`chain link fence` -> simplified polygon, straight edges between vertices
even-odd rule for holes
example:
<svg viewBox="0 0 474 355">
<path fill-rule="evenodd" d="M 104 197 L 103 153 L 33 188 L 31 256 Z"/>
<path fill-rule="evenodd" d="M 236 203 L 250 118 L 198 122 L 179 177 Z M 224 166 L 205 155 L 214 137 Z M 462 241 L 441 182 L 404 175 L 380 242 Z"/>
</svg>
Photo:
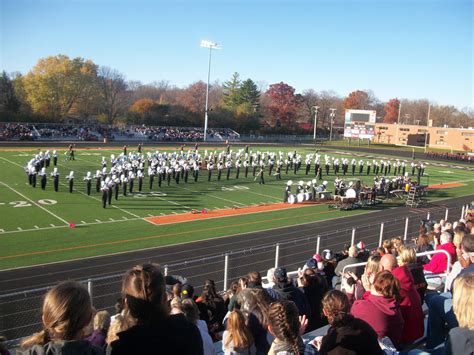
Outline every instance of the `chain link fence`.
<svg viewBox="0 0 474 355">
<path fill-rule="evenodd" d="M 373 250 L 380 245 L 382 240 L 400 236 L 408 243 L 417 236 L 421 219 L 428 219 L 439 221 L 447 216 L 453 220 L 460 218 L 459 208 L 436 208 L 423 210 L 416 214 L 406 218 L 388 220 L 381 223 L 377 223 L 362 225 L 349 229 L 335 229 L 328 233 L 318 234 L 317 228 L 314 229 L 314 235 L 289 241 L 264 245 L 231 251 L 226 253 L 189 260 L 185 260 L 163 266 L 167 275 L 181 275 L 186 278 L 189 284 L 195 285 L 195 293 L 200 294 L 205 280 L 210 279 L 214 280 L 218 289 L 223 290 L 227 289 L 232 281 L 236 281 L 250 271 L 258 271 L 265 277 L 269 268 L 283 265 L 289 271 L 298 269 L 315 253 L 320 253 L 325 249 L 329 249 L 335 252 L 342 250 L 344 244 L 358 243 L 361 239 L 365 243 L 366 249 Z M 13 345 L 18 344 L 18 339 L 41 330 L 41 311 L 44 294 L 54 285 L 47 287 L 0 295 L 0 334 L 12 340 L 8 344 Z M 120 296 L 122 274 L 78 281 L 87 287 L 91 296 L 94 307 L 98 310 L 107 310 L 113 314 L 116 301 Z"/>
</svg>

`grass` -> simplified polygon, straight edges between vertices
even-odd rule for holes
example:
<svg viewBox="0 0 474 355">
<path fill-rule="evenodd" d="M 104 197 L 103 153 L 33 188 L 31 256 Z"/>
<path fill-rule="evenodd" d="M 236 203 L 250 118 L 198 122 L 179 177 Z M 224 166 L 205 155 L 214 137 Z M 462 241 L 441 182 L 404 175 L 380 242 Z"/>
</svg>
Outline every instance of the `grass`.
<svg viewBox="0 0 474 355">
<path fill-rule="evenodd" d="M 69 161 L 61 154 L 58 166 L 61 184 L 59 193 L 54 192 L 49 178 L 46 191 L 29 186 L 23 167 L 34 153 L 34 149 L 23 148 L 0 151 L 0 210 L 2 217 L 0 224 L 0 269 L 4 269 L 93 256 L 219 237 L 351 215 L 366 213 L 372 209 L 361 209 L 353 211 L 330 211 L 326 205 L 317 205 L 281 211 L 268 212 L 167 225 L 153 225 L 145 221 L 144 217 L 188 212 L 192 209 L 218 209 L 266 203 L 281 202 L 286 179 L 309 181 L 315 174 L 304 176 L 304 165 L 295 177 L 292 172 L 287 176 L 282 172 L 283 181 L 276 181 L 274 176 L 265 175 L 266 185 L 258 185 L 250 175 L 245 180 L 242 169 L 239 180 L 235 180 L 235 167 L 229 180 L 216 181 L 216 173 L 211 182 L 207 183 L 207 174 L 202 169 L 198 183 L 178 184 L 173 181 L 170 186 L 163 185 L 158 194 L 148 194 L 148 178 L 144 183 L 144 193 L 140 195 L 136 193 L 112 202 L 112 208 L 102 209 L 99 193 L 93 192 L 91 196 L 87 196 L 82 178 L 89 171 L 93 172 L 99 168 L 102 156 L 121 153 L 116 149 L 90 149 L 77 151 L 77 160 Z M 435 184 L 459 181 L 466 185 L 454 188 L 432 191 L 429 198 L 433 200 L 472 194 L 474 183 L 474 173 L 465 170 L 429 165 L 426 170 L 429 176 L 429 184 Z M 66 174 L 71 170 L 75 172 L 75 191 L 71 195 L 67 190 Z M 295 149 L 278 147 L 260 149 L 286 151 Z M 298 148 L 298 152 L 303 155 L 314 150 Z M 371 184 L 373 177 L 361 176 L 363 181 Z M 328 177 L 323 177 L 331 182 L 335 178 L 332 174 Z M 75 223 L 77 228 L 69 229 L 69 223 Z M 160 150 L 177 148 L 159 147 Z M 386 208 L 386 203 L 377 208 Z M 428 176 L 423 182 L 428 183 Z"/>
</svg>

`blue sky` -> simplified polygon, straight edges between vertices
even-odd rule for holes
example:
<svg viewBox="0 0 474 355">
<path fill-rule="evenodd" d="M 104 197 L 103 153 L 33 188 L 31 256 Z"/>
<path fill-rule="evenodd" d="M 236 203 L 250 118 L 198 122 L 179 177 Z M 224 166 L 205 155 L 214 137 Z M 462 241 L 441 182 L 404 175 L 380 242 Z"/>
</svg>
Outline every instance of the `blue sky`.
<svg viewBox="0 0 474 355">
<path fill-rule="evenodd" d="M 25 72 L 34 66 L 39 58 L 62 53 L 72 57 L 80 56 L 121 71 L 128 80 L 138 80 L 144 83 L 164 80 L 181 87 L 198 80 L 206 80 L 208 52 L 198 46 L 202 38 L 222 43 L 223 49 L 213 53 L 211 80 L 226 81 L 236 71 L 244 78 L 270 83 L 283 81 L 291 85 L 299 92 L 311 88 L 317 90 L 333 90 L 343 96 L 356 89 L 371 89 L 379 99 L 402 98 L 426 98 L 438 104 L 448 104 L 460 107 L 474 107 L 473 90 L 473 6 L 471 0 L 404 0 L 400 1 L 310 0 L 242 0 L 196 1 L 90 0 L 1 0 L 1 70 Z"/>
</svg>

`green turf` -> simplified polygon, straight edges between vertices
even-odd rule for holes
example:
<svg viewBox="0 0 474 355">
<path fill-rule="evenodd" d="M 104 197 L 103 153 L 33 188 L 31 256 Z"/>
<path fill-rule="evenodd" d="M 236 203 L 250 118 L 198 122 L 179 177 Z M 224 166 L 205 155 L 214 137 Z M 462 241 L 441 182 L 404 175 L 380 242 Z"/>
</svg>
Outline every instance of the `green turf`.
<svg viewBox="0 0 474 355">
<path fill-rule="evenodd" d="M 52 180 L 48 179 L 47 191 L 29 186 L 23 167 L 35 151 L 26 148 L 13 151 L 0 151 L 0 239 L 2 246 L 0 253 L 0 269 L 38 264 L 179 243 L 304 223 L 319 220 L 369 212 L 371 208 L 345 212 L 329 210 L 327 206 L 312 206 L 282 211 L 277 211 L 168 225 L 156 226 L 144 221 L 143 217 L 188 212 L 192 209 L 218 209 L 277 202 L 281 201 L 286 179 L 308 181 L 314 175 L 304 176 L 304 165 L 297 175 L 282 173 L 283 181 L 276 181 L 274 176 L 265 175 L 266 185 L 258 185 L 250 175 L 246 180 L 241 169 L 240 180 L 235 180 L 235 167 L 228 182 L 224 177 L 219 183 L 214 173 L 212 182 L 208 183 L 206 171 L 201 170 L 199 182 L 176 185 L 173 179 L 170 186 L 163 185 L 159 191 L 155 182 L 155 194 L 148 194 L 148 180 L 145 179 L 143 195 L 120 196 L 118 201 L 113 201 L 112 208 L 102 209 L 99 193 L 86 196 L 82 178 L 88 170 L 92 172 L 99 168 L 102 155 L 108 157 L 113 153 L 118 154 L 119 150 L 90 149 L 77 151 L 77 161 L 69 161 L 61 154 L 58 166 L 61 177 L 60 191 L 56 194 L 52 188 Z M 426 170 L 427 176 L 423 182 L 433 184 L 462 181 L 464 186 L 430 192 L 429 198 L 433 200 L 472 194 L 474 183 L 474 172 L 448 167 L 436 167 L 429 165 Z M 67 193 L 67 181 L 64 176 L 73 169 L 76 177 L 74 194 Z M 314 150 L 309 148 L 297 148 L 302 155 Z M 372 184 L 373 177 L 361 176 L 366 184 Z M 259 150 L 295 150 L 288 148 L 264 148 Z M 335 179 L 332 174 L 325 178 L 331 182 Z M 68 223 L 75 223 L 76 228 L 70 229 Z M 390 206 L 386 203 L 378 208 Z M 399 201 L 391 201 L 393 206 Z"/>
</svg>

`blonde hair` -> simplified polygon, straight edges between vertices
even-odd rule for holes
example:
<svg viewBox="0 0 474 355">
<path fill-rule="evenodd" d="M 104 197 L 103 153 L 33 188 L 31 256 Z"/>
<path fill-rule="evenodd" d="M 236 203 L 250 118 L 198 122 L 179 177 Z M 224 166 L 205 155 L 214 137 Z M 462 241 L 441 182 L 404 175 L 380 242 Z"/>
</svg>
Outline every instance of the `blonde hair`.
<svg viewBox="0 0 474 355">
<path fill-rule="evenodd" d="M 365 267 L 365 273 L 375 274 L 376 273 L 379 271 L 379 266 L 381 258 L 381 256 L 379 255 L 373 255 L 368 258 L 367 263 Z"/>
<path fill-rule="evenodd" d="M 273 333 L 276 338 L 290 346 L 295 354 L 299 354 L 299 326 L 300 328 L 299 319 L 299 312 L 296 306 L 292 301 L 283 300 L 274 302 L 271 304 L 269 314 L 269 323 Z"/>
<path fill-rule="evenodd" d="M 96 313 L 94 317 L 93 324 L 93 329 L 96 330 L 102 330 L 107 331 L 110 325 L 110 315 L 108 311 L 104 310 Z"/>
<path fill-rule="evenodd" d="M 92 318 L 92 312 L 91 301 L 87 290 L 81 284 L 70 281 L 61 283 L 49 290 L 46 294 L 43 303 L 42 315 L 43 325 L 43 330 L 26 339 L 21 345 L 23 348 L 35 345 L 43 345 L 53 340 L 72 340 L 76 339 L 90 322 Z"/>
<path fill-rule="evenodd" d="M 453 309 L 457 319 L 460 327 L 469 329 L 474 331 L 474 273 L 464 273 L 457 277 L 454 282 L 453 293 Z"/>
<path fill-rule="evenodd" d="M 238 310 L 234 309 L 230 314 L 227 321 L 227 329 L 229 336 L 224 340 L 224 345 L 227 346 L 232 342 L 235 349 L 242 349 L 249 348 L 253 342 L 253 338 L 250 332 L 247 327 L 244 315 Z"/>
<path fill-rule="evenodd" d="M 403 246 L 402 246 L 399 251 L 399 257 L 398 262 L 399 266 L 403 266 L 412 263 L 416 263 L 416 258 L 417 260 L 415 249 Z"/>
<path fill-rule="evenodd" d="M 114 319 L 111 323 L 107 334 L 106 343 L 109 344 L 118 339 L 117 333 L 124 331 L 130 328 L 136 324 L 136 322 L 130 315 L 129 311 L 123 311 L 122 314 L 116 315 Z"/>
<path fill-rule="evenodd" d="M 453 240 L 453 244 L 459 249 L 461 248 L 461 244 L 464 237 L 466 233 L 463 231 L 458 231 L 460 230 L 456 231 L 455 231 Z"/>
</svg>

